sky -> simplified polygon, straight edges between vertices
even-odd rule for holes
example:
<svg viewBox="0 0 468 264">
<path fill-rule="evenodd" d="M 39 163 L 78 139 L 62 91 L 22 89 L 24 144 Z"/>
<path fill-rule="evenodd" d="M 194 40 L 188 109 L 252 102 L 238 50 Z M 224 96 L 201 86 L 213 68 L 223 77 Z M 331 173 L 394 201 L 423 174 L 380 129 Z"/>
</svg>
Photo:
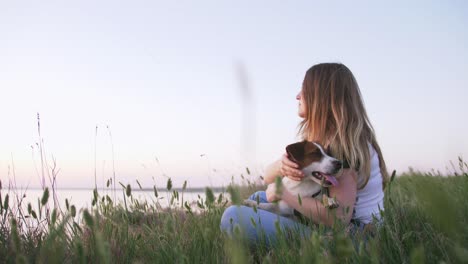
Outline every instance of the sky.
<svg viewBox="0 0 468 264">
<path fill-rule="evenodd" d="M 187 179 L 189 186 L 224 186 L 241 175 L 254 180 L 264 172 L 265 167 L 283 154 L 285 146 L 300 139 L 296 136 L 298 123 L 296 95 L 299 91 L 306 71 L 312 65 L 323 62 L 341 62 L 349 67 L 358 81 L 365 104 L 389 169 L 402 173 L 411 168 L 423 171 L 438 170 L 445 174 L 452 160 L 456 166 L 459 156 L 468 159 L 467 121 L 468 77 L 468 5 L 465 1 L 397 1 L 382 3 L 378 1 L 354 1 L 346 3 L 334 1 L 218 1 L 0 1 L 0 176 L 4 186 L 10 181 L 20 186 L 39 187 L 42 173 L 38 143 L 43 141 L 46 172 L 55 166 L 58 187 L 93 187 L 96 181 L 99 186 L 115 174 L 118 182 L 135 184 L 136 179 L 145 187 L 164 186 L 169 176 L 178 187 Z M 40 116 L 40 137 L 38 131 L 37 112 Z"/>
</svg>

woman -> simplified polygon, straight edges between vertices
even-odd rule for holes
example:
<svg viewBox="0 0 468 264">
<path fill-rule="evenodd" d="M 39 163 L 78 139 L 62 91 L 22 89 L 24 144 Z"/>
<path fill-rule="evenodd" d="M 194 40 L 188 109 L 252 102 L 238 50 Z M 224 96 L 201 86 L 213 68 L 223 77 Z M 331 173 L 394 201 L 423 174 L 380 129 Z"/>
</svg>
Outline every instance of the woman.
<svg viewBox="0 0 468 264">
<path fill-rule="evenodd" d="M 299 127 L 299 134 L 305 140 L 320 143 L 332 156 L 345 162 L 339 178 L 339 184 L 329 188 L 330 197 L 335 197 L 340 206 L 331 213 L 329 209 L 325 208 L 321 201 L 311 197 L 302 197 L 300 202 L 298 198 L 284 189 L 281 194 L 275 193 L 270 187 L 264 192 L 257 192 L 249 199 L 271 202 L 281 199 L 296 210 L 300 214 L 316 224 L 331 226 L 337 221 L 347 224 L 351 223 L 360 229 L 374 219 L 380 220 L 380 210 L 383 210 L 384 186 L 388 179 L 388 175 L 383 157 L 365 109 L 358 85 L 352 73 L 345 65 L 337 63 L 324 63 L 315 65 L 306 72 L 302 88 L 296 98 L 299 102 L 298 115 L 303 119 Z M 259 241 L 261 232 L 269 238 L 274 240 L 277 228 L 275 222 L 279 222 L 279 227 L 283 229 L 297 229 L 304 230 L 303 234 L 307 236 L 310 232 L 310 228 L 291 219 L 279 216 L 263 210 L 257 210 L 244 206 L 231 206 L 225 210 L 221 220 L 221 229 L 231 234 L 235 225 L 244 230 L 250 241 Z M 280 159 L 267 167 L 264 178 L 266 184 L 272 183 L 277 176 L 288 177 L 293 180 L 300 181 L 304 176 L 297 164 L 292 162 L 285 153 Z"/>
</svg>

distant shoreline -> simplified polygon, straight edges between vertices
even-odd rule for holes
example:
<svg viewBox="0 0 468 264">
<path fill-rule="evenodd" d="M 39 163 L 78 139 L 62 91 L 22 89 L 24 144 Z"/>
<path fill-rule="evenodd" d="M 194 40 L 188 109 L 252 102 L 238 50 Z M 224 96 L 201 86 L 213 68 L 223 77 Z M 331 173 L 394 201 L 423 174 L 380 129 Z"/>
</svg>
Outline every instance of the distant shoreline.
<svg viewBox="0 0 468 264">
<path fill-rule="evenodd" d="M 170 191 L 197 193 L 201 192 L 205 192 L 206 188 L 210 188 L 213 192 L 225 192 L 227 188 L 228 187 L 193 187 L 191 188 L 185 188 L 187 189 L 179 188 L 172 188 Z M 81 191 L 85 191 L 89 190 L 90 191 L 94 190 L 94 188 L 86 187 L 64 187 L 62 188 L 58 188 L 55 190 L 60 191 L 68 191 L 72 190 Z M 152 188 L 132 188 L 132 192 L 151 192 L 155 190 Z M 158 193 L 159 192 L 165 192 L 169 191 L 165 188 L 157 188 Z M 104 190 L 112 191 L 112 188 L 98 188 L 98 192 Z M 42 188 L 29 188 L 26 190 L 42 191 Z M 122 190 L 122 188 L 120 185 L 118 189 L 117 187 L 117 191 Z"/>
</svg>

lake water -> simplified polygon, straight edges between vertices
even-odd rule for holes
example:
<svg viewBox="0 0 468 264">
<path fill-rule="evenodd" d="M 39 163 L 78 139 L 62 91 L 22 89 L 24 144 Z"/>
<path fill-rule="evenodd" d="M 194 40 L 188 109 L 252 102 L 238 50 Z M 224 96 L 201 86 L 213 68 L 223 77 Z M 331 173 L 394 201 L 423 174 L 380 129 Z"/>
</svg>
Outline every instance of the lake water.
<svg viewBox="0 0 468 264">
<path fill-rule="evenodd" d="M 93 195 L 93 189 L 60 189 L 56 191 L 57 199 L 61 208 L 65 209 L 65 199 L 68 199 L 70 205 L 75 205 L 77 209 L 86 208 L 90 208 L 92 203 Z M 132 195 L 134 199 L 138 199 L 140 201 L 148 201 L 149 204 L 153 204 L 157 201 L 162 207 L 167 207 L 173 195 L 172 191 L 158 191 L 158 198 L 156 198 L 153 190 L 132 190 Z M 24 193 L 25 195 L 22 202 L 24 208 L 29 202 L 35 208 L 37 208 L 38 201 L 43 197 L 43 190 L 39 189 L 31 189 L 26 191 L 18 191 L 14 192 L 10 191 L 10 203 L 13 207 L 16 203 L 15 192 L 20 198 Z M 206 197 L 205 192 L 197 188 L 197 191 L 189 190 L 179 191 L 179 204 L 181 205 L 182 198 L 190 203 L 195 202 L 201 198 L 205 201 Z M 98 190 L 99 198 L 108 195 L 114 201 L 114 193 L 110 190 Z M 115 194 L 116 200 L 121 203 L 123 203 L 124 192 L 120 189 L 118 189 Z M 50 192 L 49 204 L 53 206 L 52 192 Z M 3 199 L 8 192 L 6 190 L 2 190 L 2 197 Z M 214 191 L 216 199 L 222 191 Z M 130 198 L 126 197 L 127 201 Z"/>
</svg>

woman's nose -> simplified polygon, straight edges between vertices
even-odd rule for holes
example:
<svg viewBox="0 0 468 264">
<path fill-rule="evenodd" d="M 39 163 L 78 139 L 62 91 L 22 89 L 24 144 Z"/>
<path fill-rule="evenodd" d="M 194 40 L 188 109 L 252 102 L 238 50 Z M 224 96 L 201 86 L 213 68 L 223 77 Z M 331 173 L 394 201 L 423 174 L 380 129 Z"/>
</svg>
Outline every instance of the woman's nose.
<svg viewBox="0 0 468 264">
<path fill-rule="evenodd" d="M 301 99 L 300 95 L 301 97 L 301 93 L 300 92 L 296 95 L 296 99 L 299 100 Z"/>
</svg>

